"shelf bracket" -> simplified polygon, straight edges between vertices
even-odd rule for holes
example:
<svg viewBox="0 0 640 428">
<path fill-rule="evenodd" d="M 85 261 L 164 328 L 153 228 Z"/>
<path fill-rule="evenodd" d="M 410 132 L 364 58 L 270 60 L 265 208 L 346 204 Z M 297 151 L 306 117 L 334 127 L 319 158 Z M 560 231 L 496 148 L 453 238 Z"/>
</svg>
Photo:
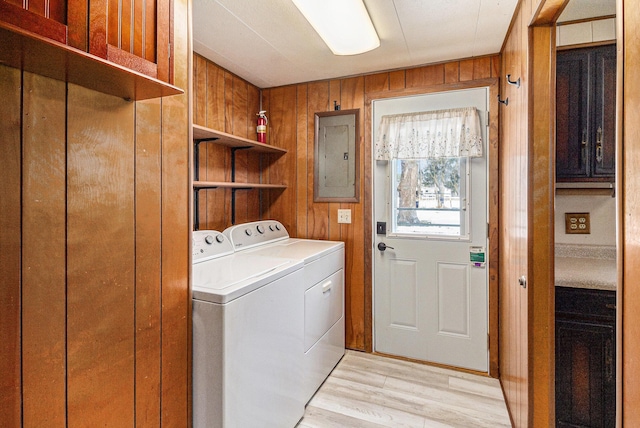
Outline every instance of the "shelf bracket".
<svg viewBox="0 0 640 428">
<path fill-rule="evenodd" d="M 208 142 L 220 139 L 216 137 L 211 137 L 213 138 L 194 139 L 194 148 L 193 152 L 194 162 L 193 168 L 194 174 L 193 180 L 198 182 L 199 178 L 199 149 L 200 143 L 204 142 Z"/>
<path fill-rule="evenodd" d="M 247 188 L 232 188 L 231 191 L 231 224 L 234 225 L 236 224 L 235 205 L 235 204 L 236 196 L 235 198 L 236 191 L 241 190 L 250 190 L 253 188 L 249 187 L 245 187 Z"/>
<path fill-rule="evenodd" d="M 231 182 L 235 182 L 236 160 L 236 151 L 250 149 L 250 146 L 242 146 L 238 147 L 231 147 Z M 231 191 L 231 224 L 235 226 L 235 205 L 236 199 L 235 194 L 237 190 L 247 190 L 251 188 L 232 188 Z"/>
<path fill-rule="evenodd" d="M 193 164 L 193 181 L 199 181 L 199 151 L 200 143 L 218 140 L 220 138 L 214 137 L 215 138 L 194 139 L 193 158 L 194 163 Z M 194 230 L 199 230 L 199 189 L 194 189 L 193 201 L 194 211 Z"/>
<path fill-rule="evenodd" d="M 235 169 L 236 151 L 240 150 L 244 150 L 251 149 L 251 147 L 249 146 L 241 146 L 237 147 L 232 147 L 231 150 L 231 182 L 235 182 Z"/>
<path fill-rule="evenodd" d="M 193 192 L 193 196 L 194 212 L 193 214 L 194 218 L 194 222 L 193 226 L 195 231 L 199 230 L 199 189 L 194 187 Z"/>
</svg>

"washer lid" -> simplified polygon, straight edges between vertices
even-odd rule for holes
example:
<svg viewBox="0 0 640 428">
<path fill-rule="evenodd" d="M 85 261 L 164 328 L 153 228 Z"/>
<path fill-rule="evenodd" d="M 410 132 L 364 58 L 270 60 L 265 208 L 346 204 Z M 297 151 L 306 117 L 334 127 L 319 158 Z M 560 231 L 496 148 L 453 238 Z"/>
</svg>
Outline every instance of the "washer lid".
<svg viewBox="0 0 640 428">
<path fill-rule="evenodd" d="M 256 247 L 247 253 L 256 255 L 261 254 L 277 257 L 296 259 L 302 259 L 305 263 L 309 263 L 332 252 L 344 247 L 344 243 L 339 241 L 316 240 L 308 239 L 290 238 L 260 247 Z"/>
<path fill-rule="evenodd" d="M 192 286 L 194 299 L 204 300 L 215 303 L 225 303 L 257 289 L 302 267 L 302 261 L 289 259 L 250 254 L 232 254 L 227 256 L 213 259 L 192 265 Z"/>
</svg>

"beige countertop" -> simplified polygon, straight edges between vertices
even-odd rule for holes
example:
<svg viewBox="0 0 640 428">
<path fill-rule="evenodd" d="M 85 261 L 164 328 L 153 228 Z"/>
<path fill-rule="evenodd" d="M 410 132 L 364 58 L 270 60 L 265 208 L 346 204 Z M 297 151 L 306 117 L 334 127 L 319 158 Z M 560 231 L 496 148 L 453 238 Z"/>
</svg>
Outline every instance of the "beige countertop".
<svg viewBox="0 0 640 428">
<path fill-rule="evenodd" d="M 615 247 L 605 246 L 590 246 L 557 244 L 555 262 L 555 286 L 609 290 L 616 291 L 617 277 L 617 268 L 615 256 Z"/>
</svg>

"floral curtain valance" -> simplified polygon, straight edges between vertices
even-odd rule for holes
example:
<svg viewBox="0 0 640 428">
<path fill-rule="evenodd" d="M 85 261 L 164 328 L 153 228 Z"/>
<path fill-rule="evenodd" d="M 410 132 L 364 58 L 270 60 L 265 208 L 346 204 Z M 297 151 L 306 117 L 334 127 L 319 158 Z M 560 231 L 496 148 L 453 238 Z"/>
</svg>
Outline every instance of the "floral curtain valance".
<svg viewBox="0 0 640 428">
<path fill-rule="evenodd" d="M 476 107 L 462 108 L 405 114 L 389 115 L 382 116 L 375 143 L 374 154 L 376 160 L 407 159 L 454 157 L 483 157 L 483 147 L 479 117 Z"/>
</svg>

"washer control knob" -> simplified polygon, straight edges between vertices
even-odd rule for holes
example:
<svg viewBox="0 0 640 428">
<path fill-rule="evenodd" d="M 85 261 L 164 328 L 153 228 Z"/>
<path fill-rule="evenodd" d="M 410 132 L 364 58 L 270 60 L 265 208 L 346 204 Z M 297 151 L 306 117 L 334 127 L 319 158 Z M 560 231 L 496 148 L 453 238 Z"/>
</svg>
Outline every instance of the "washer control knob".
<svg viewBox="0 0 640 428">
<path fill-rule="evenodd" d="M 213 244 L 214 240 L 213 236 L 211 235 L 207 235 L 205 238 L 205 242 L 210 245 Z"/>
<path fill-rule="evenodd" d="M 245 234 L 248 236 L 252 236 L 252 232 L 251 229 L 247 229 L 249 228 L 245 229 Z"/>
<path fill-rule="evenodd" d="M 219 243 L 225 242 L 224 241 L 224 236 L 220 234 L 219 233 L 216 237 L 216 241 Z"/>
<path fill-rule="evenodd" d="M 260 225 L 257 225 L 257 230 L 260 234 L 264 234 L 265 231 L 264 226 Z"/>
<path fill-rule="evenodd" d="M 275 229 L 279 231 L 281 229 L 279 224 L 276 223 L 275 225 Z"/>
<path fill-rule="evenodd" d="M 275 228 L 273 224 L 271 225 L 269 225 L 269 230 L 271 231 L 275 231 Z"/>
</svg>

